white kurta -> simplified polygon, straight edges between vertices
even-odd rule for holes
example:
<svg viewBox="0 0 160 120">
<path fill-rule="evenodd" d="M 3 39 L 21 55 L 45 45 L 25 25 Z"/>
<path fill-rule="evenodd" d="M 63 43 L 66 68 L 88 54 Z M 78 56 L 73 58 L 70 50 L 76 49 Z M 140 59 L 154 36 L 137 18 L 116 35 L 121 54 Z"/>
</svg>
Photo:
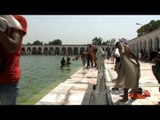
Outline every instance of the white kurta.
<svg viewBox="0 0 160 120">
<path fill-rule="evenodd" d="M 99 50 L 96 52 L 97 64 L 98 69 L 101 69 L 101 66 L 104 66 L 105 54 L 105 52 L 103 51 L 101 47 L 97 49 Z"/>
</svg>

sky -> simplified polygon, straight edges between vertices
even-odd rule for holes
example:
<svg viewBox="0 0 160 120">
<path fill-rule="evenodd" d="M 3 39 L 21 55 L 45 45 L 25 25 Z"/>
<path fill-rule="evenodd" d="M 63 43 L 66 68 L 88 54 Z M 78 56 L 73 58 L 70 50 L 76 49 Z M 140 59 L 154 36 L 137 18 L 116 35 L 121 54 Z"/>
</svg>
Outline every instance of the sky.
<svg viewBox="0 0 160 120">
<path fill-rule="evenodd" d="M 91 43 L 93 38 L 97 37 L 101 37 L 104 41 L 114 38 L 118 41 L 118 39 L 123 38 L 127 38 L 125 39 L 130 40 L 137 37 L 137 29 L 138 29 L 143 25 L 148 23 L 152 20 L 160 20 L 160 15 L 22 15 L 26 18 L 28 25 L 28 32 L 24 38 L 23 43 L 23 44 L 32 43 L 37 40 L 38 40 L 44 43 L 47 43 L 56 39 L 58 39 L 62 40 L 62 44 L 87 44 Z M 140 23 L 142 25 L 136 25 L 136 23 Z"/>
</svg>

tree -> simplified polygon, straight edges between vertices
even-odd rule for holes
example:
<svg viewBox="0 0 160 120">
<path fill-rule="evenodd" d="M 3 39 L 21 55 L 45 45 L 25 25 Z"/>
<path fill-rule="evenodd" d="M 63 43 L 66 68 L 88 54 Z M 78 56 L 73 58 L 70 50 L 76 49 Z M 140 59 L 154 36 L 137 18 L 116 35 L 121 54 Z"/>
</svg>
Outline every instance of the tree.
<svg viewBox="0 0 160 120">
<path fill-rule="evenodd" d="M 106 43 L 106 45 L 109 45 L 109 40 L 107 40 Z"/>
<path fill-rule="evenodd" d="M 38 40 L 37 40 L 33 42 L 33 45 L 43 45 L 43 42 L 41 42 Z"/>
<path fill-rule="evenodd" d="M 144 25 L 140 27 L 137 31 L 137 35 L 138 37 L 148 33 L 160 27 L 160 20 L 154 21 L 156 20 L 151 20 L 150 23 Z"/>
<path fill-rule="evenodd" d="M 102 39 L 103 40 L 101 37 L 99 38 L 96 37 L 92 39 L 92 44 L 99 45 L 103 44 L 102 43 Z"/>
<path fill-rule="evenodd" d="M 110 39 L 105 41 L 107 42 L 103 42 L 106 44 L 103 45 L 115 45 L 116 39 L 114 38 Z"/>
<path fill-rule="evenodd" d="M 110 45 L 115 45 L 116 39 L 114 38 L 112 38 L 110 42 Z"/>
<path fill-rule="evenodd" d="M 50 42 L 49 40 L 49 45 L 62 45 L 62 41 L 60 39 L 56 39 Z"/>
<path fill-rule="evenodd" d="M 28 42 L 27 45 L 31 45 L 32 44 Z"/>
<path fill-rule="evenodd" d="M 106 42 L 102 42 L 102 45 L 106 45 Z"/>
</svg>

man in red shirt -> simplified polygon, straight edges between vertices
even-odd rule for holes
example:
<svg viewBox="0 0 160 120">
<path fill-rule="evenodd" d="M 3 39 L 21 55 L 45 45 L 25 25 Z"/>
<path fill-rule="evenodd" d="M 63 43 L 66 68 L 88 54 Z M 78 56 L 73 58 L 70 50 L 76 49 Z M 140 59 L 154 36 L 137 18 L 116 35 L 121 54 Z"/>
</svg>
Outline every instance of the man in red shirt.
<svg viewBox="0 0 160 120">
<path fill-rule="evenodd" d="M 26 19 L 22 16 L 18 15 L 11 15 L 11 16 L 16 22 L 20 23 L 21 27 L 13 27 L 15 26 L 9 27 L 7 28 L 7 32 L 4 32 L 0 31 L 0 105 L 15 105 L 16 103 L 16 97 L 18 93 L 18 87 L 17 89 L 18 82 L 20 79 L 20 56 L 21 50 L 22 40 L 25 35 L 27 31 L 27 23 Z"/>
</svg>

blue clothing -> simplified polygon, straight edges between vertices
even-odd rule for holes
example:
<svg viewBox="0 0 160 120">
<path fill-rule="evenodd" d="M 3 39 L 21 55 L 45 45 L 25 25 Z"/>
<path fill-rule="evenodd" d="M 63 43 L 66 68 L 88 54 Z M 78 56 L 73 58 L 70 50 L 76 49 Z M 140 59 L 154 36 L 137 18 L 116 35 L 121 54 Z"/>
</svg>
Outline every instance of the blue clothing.
<svg viewBox="0 0 160 120">
<path fill-rule="evenodd" d="M 0 105 L 16 105 L 16 98 L 18 95 L 18 87 L 17 89 L 18 82 L 10 84 L 0 84 Z"/>
</svg>

